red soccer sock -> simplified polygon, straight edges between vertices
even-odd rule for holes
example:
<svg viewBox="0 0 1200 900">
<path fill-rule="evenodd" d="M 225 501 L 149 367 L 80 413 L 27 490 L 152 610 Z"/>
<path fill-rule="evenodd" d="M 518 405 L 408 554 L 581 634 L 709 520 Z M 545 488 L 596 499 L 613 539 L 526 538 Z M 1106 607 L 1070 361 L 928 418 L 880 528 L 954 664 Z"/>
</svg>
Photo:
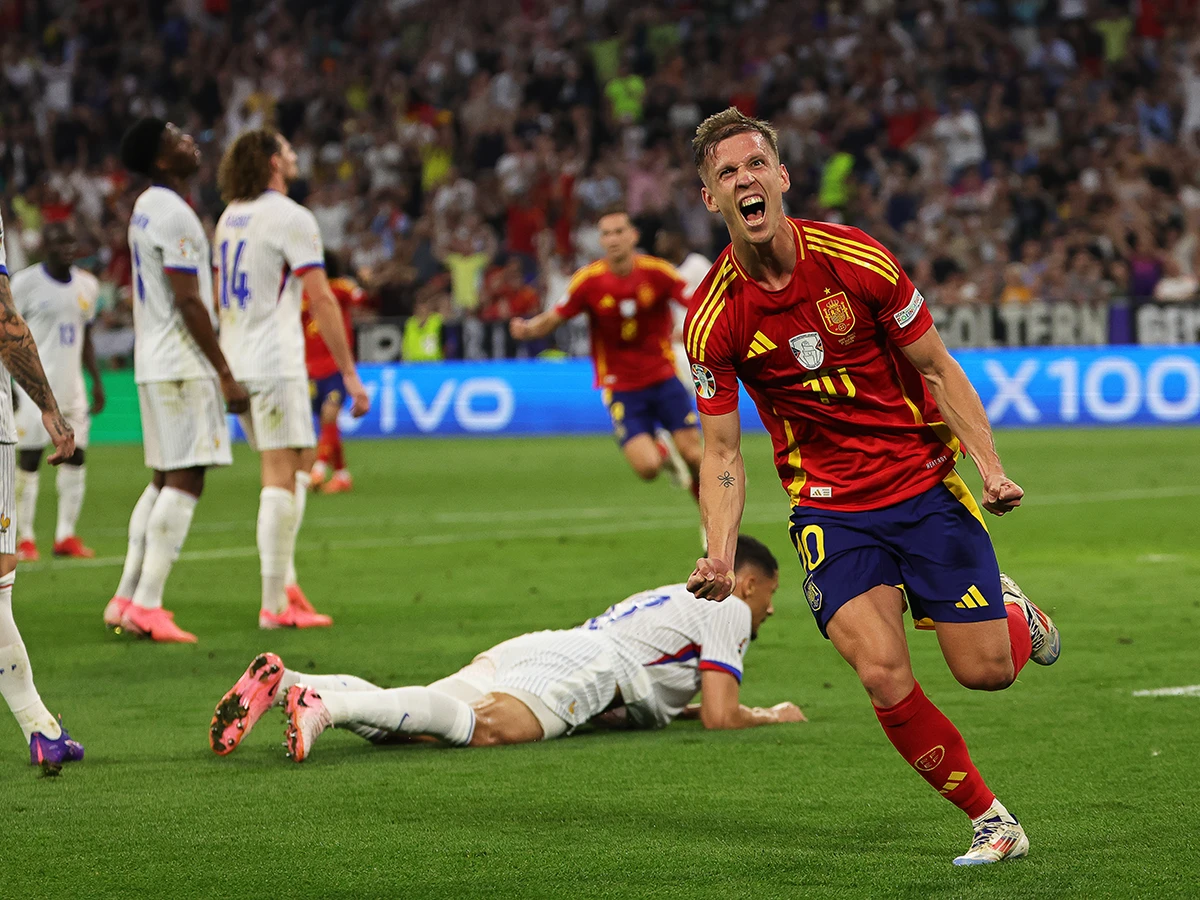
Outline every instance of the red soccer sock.
<svg viewBox="0 0 1200 900">
<path fill-rule="evenodd" d="M 333 444 L 333 450 L 332 455 L 333 467 L 335 471 L 341 471 L 346 468 L 343 445 L 338 427 L 336 422 L 332 424 Z"/>
<path fill-rule="evenodd" d="M 317 450 L 317 458 L 321 461 L 336 468 L 335 462 L 336 447 L 339 437 L 336 423 L 322 423 Z"/>
<path fill-rule="evenodd" d="M 887 736 L 904 759 L 936 790 L 974 820 L 986 812 L 995 798 L 970 758 L 964 739 L 954 725 L 924 694 L 917 683 L 912 692 L 897 705 L 884 709 L 876 708 L 875 712 Z"/>
<path fill-rule="evenodd" d="M 1031 637 L 1027 620 L 1021 607 L 1014 603 L 1006 603 L 1006 609 L 1015 679 L 1030 658 L 1032 650 Z"/>
<path fill-rule="evenodd" d="M 317 446 L 317 460 L 331 466 L 333 455 L 333 443 L 336 439 L 336 428 L 334 428 L 333 434 L 330 433 L 331 425 L 322 423 Z"/>
</svg>

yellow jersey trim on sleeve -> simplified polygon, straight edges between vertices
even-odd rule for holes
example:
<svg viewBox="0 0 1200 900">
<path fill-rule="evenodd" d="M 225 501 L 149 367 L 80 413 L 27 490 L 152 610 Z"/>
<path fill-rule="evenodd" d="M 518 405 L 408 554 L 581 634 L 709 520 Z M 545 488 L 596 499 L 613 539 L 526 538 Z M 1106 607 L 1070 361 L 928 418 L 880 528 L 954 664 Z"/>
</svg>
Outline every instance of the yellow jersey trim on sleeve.
<svg viewBox="0 0 1200 900">
<path fill-rule="evenodd" d="M 690 355 L 696 355 L 698 351 L 698 338 L 715 306 L 715 297 L 719 295 L 723 289 L 723 283 L 727 284 L 733 276 L 732 266 L 728 259 L 721 266 L 711 284 L 707 295 L 702 303 L 697 307 L 689 326 L 688 332 L 685 336 L 686 349 Z"/>
<path fill-rule="evenodd" d="M 861 257 L 866 261 L 876 264 L 898 277 L 901 271 L 887 254 L 877 247 L 858 241 L 836 235 L 806 226 L 805 230 L 811 242 L 818 242 L 830 248 Z"/>
<path fill-rule="evenodd" d="M 605 265 L 604 261 L 598 261 L 587 265 L 577 271 L 569 283 L 567 291 L 569 297 L 573 295 L 585 282 L 594 277 L 603 273 L 605 269 Z"/>
</svg>

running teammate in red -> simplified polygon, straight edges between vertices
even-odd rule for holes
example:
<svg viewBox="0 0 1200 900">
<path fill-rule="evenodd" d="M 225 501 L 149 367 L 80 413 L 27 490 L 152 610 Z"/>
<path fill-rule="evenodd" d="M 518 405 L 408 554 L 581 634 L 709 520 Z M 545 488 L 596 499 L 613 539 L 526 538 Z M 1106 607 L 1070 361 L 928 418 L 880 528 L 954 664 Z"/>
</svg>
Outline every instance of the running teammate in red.
<svg viewBox="0 0 1200 900">
<path fill-rule="evenodd" d="M 513 319 L 510 326 L 512 337 L 526 342 L 550 335 L 565 321 L 585 311 L 589 319 L 596 380 L 610 414 L 616 438 L 633 470 L 646 481 L 656 478 L 667 459 L 654 438 L 658 427 L 667 431 L 690 473 L 693 486 L 697 484 L 701 451 L 696 412 L 687 391 L 676 376 L 672 343 L 673 323 L 670 302 L 686 304 L 687 286 L 673 266 L 664 260 L 635 252 L 639 236 L 626 211 L 614 207 L 603 212 L 597 221 L 606 257 L 579 270 L 569 284 L 567 295 L 558 305 L 529 320 Z"/>
<path fill-rule="evenodd" d="M 339 369 L 321 336 L 316 321 L 309 315 L 307 294 L 303 299 L 302 320 L 305 337 L 305 357 L 312 395 L 313 411 L 319 422 L 319 435 L 315 461 L 311 467 L 311 487 L 327 493 L 345 492 L 352 489 L 352 480 L 345 462 L 338 420 L 345 396 L 345 386 Z M 340 275 L 340 265 L 335 254 L 326 251 L 325 264 L 330 287 L 342 311 L 347 337 L 353 347 L 354 334 L 350 315 L 351 308 L 364 302 L 365 293 L 353 280 Z"/>
<path fill-rule="evenodd" d="M 697 596 L 721 601 L 734 589 L 730 566 L 745 498 L 738 411 L 738 381 L 745 385 L 772 437 L 776 467 L 792 504 L 791 535 L 807 574 L 803 590 L 821 631 L 859 675 L 889 740 L 925 780 L 972 819 L 973 845 L 953 862 L 967 866 L 1026 855 L 1030 844 L 1022 828 L 984 783 L 957 728 L 924 695 L 911 669 L 903 621 L 906 599 L 918 624 L 934 628 L 949 668 L 963 686 L 981 690 L 1006 689 L 1029 659 L 1047 666 L 1058 658 L 1060 637 L 1052 624 L 999 569 L 981 511 L 954 467 L 962 449 L 969 453 L 983 478 L 983 508 L 998 516 L 1020 506 L 1024 491 L 1004 473 L 980 398 L 942 343 L 920 294 L 888 251 L 857 228 L 785 217 L 781 200 L 790 183 L 771 127 L 731 108 L 702 122 L 693 144 L 705 205 L 723 216 L 732 240 L 694 295 L 684 329 L 705 440 L 699 491 L 710 556 L 699 561 L 688 583 Z"/>
</svg>

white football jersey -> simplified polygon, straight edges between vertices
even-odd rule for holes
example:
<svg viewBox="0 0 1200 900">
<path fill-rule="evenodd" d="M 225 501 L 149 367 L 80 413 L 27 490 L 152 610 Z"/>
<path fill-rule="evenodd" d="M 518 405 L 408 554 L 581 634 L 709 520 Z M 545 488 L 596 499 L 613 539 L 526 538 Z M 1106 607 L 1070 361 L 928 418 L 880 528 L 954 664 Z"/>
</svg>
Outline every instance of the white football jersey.
<svg viewBox="0 0 1200 900">
<path fill-rule="evenodd" d="M 53 279 L 41 264 L 24 269 L 11 277 L 11 288 L 16 307 L 27 323 L 36 344 L 48 382 L 60 408 L 65 411 L 87 411 L 88 403 L 82 371 L 82 356 L 84 332 L 96 316 L 99 285 L 97 279 L 86 271 L 71 266 L 69 280 L 64 283 Z M 18 385 L 17 389 L 20 403 L 33 403 Z"/>
<path fill-rule="evenodd" d="M 128 232 L 133 265 L 133 297 L 135 340 L 135 379 L 138 383 L 216 378 L 216 372 L 193 339 L 178 310 L 168 277 L 171 271 L 195 274 L 198 280 L 200 299 L 213 318 L 213 310 L 210 249 L 203 227 L 197 215 L 180 195 L 165 187 L 152 186 L 141 194 L 135 203 Z"/>
<path fill-rule="evenodd" d="M 244 380 L 291 378 L 307 379 L 301 312 L 303 288 L 301 276 L 313 268 L 324 268 L 324 251 L 316 219 L 310 211 L 277 191 L 267 191 L 254 200 L 230 203 L 217 224 L 215 262 L 217 270 L 222 349 L 236 378 Z"/>
<path fill-rule="evenodd" d="M 751 639 L 752 617 L 749 606 L 736 596 L 719 603 L 697 599 L 681 583 L 638 593 L 609 608 L 606 612 L 585 622 L 579 629 L 601 634 L 611 639 L 624 663 L 635 665 L 649 677 L 650 690 L 645 696 L 618 674 L 629 716 L 643 726 L 662 727 L 679 715 L 699 690 L 702 670 L 724 671 L 741 681 L 746 649 Z"/>
<path fill-rule="evenodd" d="M 17 433 L 12 403 L 11 376 L 5 367 L 0 363 L 0 444 L 15 444 L 17 440 Z M 4 244 L 4 231 L 2 218 L 0 221 L 0 276 L 7 278 L 6 255 Z"/>
</svg>

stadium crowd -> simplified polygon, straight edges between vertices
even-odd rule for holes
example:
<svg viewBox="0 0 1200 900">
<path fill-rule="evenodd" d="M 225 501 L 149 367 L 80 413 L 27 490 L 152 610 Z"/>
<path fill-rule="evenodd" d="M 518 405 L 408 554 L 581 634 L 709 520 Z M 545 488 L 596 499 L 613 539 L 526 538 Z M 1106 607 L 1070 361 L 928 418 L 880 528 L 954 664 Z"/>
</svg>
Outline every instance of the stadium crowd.
<svg viewBox="0 0 1200 900">
<path fill-rule="evenodd" d="M 559 299 L 574 268 L 601 255 L 594 216 L 623 199 L 652 252 L 660 230 L 679 231 L 692 249 L 713 257 L 727 240 L 722 223 L 701 205 L 689 142 L 700 119 L 729 105 L 774 122 L 791 176 L 790 214 L 859 225 L 892 249 L 933 304 L 1096 302 L 1116 296 L 1195 299 L 1200 281 L 1200 5 L 1194 0 L 870 0 L 848 4 L 811 0 L 519 0 L 383 0 L 379 2 L 164 0 L 0 1 L 0 170 L 10 269 L 38 259 L 41 224 L 72 218 L 104 288 L 98 351 L 117 359 L 128 356 L 130 259 L 125 234 L 135 189 L 114 155 L 121 133 L 136 116 L 153 112 L 195 133 L 206 159 L 190 200 L 210 228 L 221 210 L 214 169 L 221 151 L 244 129 L 272 124 L 295 144 L 303 174 L 295 192 L 317 215 L 326 244 L 358 278 L 370 299 L 358 317 L 411 318 L 408 357 L 514 355 L 505 324 Z"/>
</svg>

